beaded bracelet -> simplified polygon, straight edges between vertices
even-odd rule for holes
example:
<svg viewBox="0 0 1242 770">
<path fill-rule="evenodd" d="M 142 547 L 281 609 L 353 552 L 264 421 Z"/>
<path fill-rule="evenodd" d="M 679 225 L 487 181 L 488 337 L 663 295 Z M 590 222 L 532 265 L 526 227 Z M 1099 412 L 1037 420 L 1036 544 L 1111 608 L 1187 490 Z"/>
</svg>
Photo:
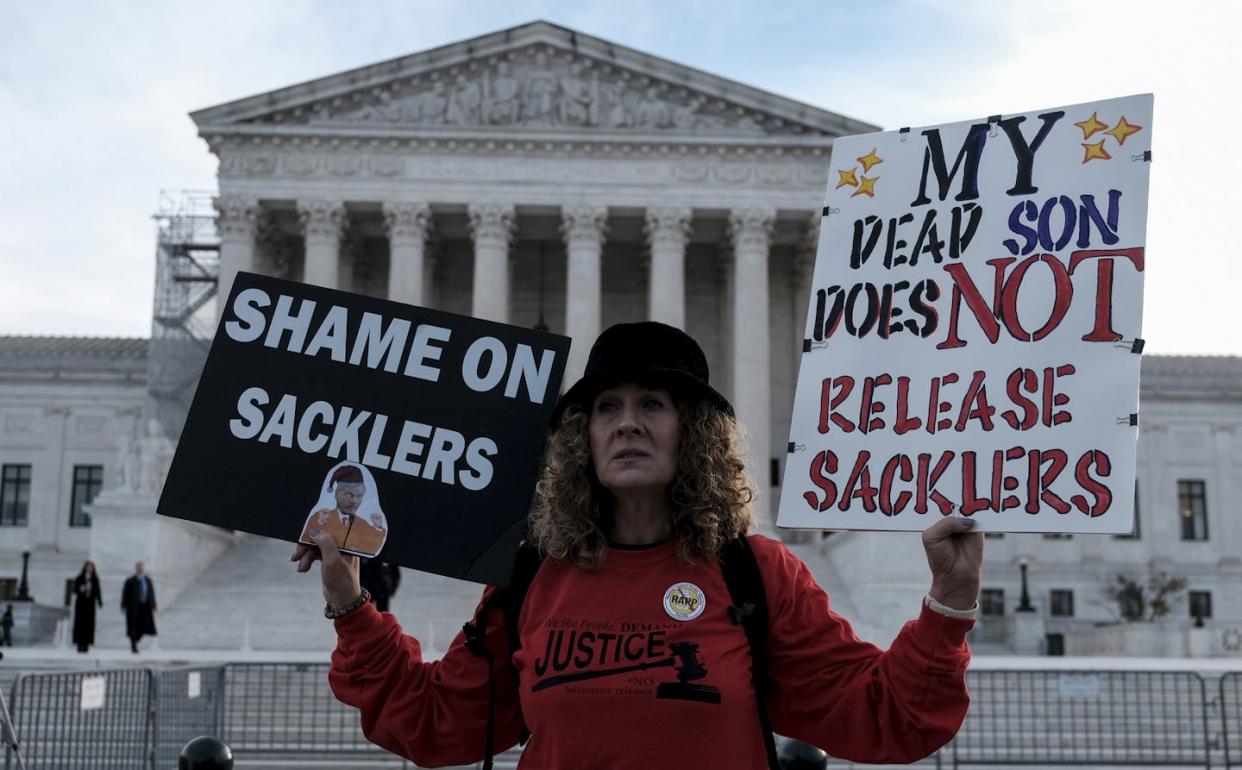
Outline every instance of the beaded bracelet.
<svg viewBox="0 0 1242 770">
<path fill-rule="evenodd" d="M 367 603 L 371 598 L 371 594 L 366 588 L 362 588 L 359 596 L 351 603 L 339 609 L 334 609 L 330 603 L 325 603 L 324 615 L 326 619 L 334 620 L 342 617 L 358 609 Z"/>
</svg>

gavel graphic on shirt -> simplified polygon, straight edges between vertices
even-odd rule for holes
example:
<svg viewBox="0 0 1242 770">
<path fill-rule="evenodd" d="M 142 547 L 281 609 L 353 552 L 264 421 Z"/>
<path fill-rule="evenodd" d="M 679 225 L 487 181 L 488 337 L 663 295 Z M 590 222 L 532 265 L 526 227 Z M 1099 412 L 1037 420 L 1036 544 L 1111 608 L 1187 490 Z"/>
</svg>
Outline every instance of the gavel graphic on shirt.
<svg viewBox="0 0 1242 770">
<path fill-rule="evenodd" d="M 563 684 L 633 672 L 673 666 L 676 670 L 678 681 L 661 683 L 657 687 L 656 697 L 662 699 L 675 699 L 717 704 L 721 702 L 720 690 L 713 686 L 696 684 L 695 680 L 704 679 L 708 672 L 704 662 L 699 653 L 699 645 L 694 642 L 673 642 L 668 646 L 672 654 L 669 658 L 614 668 L 591 670 L 558 675 L 543 679 L 533 684 L 532 693 Z"/>
</svg>

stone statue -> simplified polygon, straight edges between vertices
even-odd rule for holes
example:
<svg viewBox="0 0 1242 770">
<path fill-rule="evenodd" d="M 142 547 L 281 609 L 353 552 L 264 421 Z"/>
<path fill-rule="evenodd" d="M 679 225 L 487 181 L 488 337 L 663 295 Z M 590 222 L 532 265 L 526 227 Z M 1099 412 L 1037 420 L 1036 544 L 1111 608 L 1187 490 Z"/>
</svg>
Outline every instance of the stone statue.
<svg viewBox="0 0 1242 770">
<path fill-rule="evenodd" d="M 602 125 L 612 128 L 623 128 L 630 127 L 633 123 L 633 118 L 624 101 L 625 87 L 620 81 L 603 82 L 600 87 L 601 100 L 600 109 L 602 115 L 600 121 Z"/>
<path fill-rule="evenodd" d="M 664 128 L 671 124 L 671 112 L 667 104 L 659 98 L 659 89 L 653 86 L 648 88 L 645 95 L 636 108 L 634 122 L 637 127 Z"/>
<path fill-rule="evenodd" d="M 535 58 L 534 66 L 527 76 L 524 84 L 522 106 L 522 121 L 527 122 L 550 122 L 555 118 L 556 98 L 558 87 L 558 79 L 555 73 L 549 68 L 546 54 L 540 51 Z"/>
<path fill-rule="evenodd" d="M 704 100 L 700 97 L 693 97 L 687 105 L 677 107 L 673 112 L 672 119 L 672 123 L 676 128 L 686 130 L 693 128 L 696 120 L 697 114 L 702 105 Z"/>
<path fill-rule="evenodd" d="M 439 124 L 443 122 L 448 104 L 448 97 L 442 82 L 436 82 L 431 88 L 419 94 L 413 101 L 413 113 L 411 117 L 415 123 L 428 124 Z"/>
<path fill-rule="evenodd" d="M 381 90 L 378 95 L 378 103 L 366 106 L 351 117 L 354 122 L 376 121 L 393 122 L 400 122 L 404 117 L 404 109 L 400 103 L 394 100 L 390 92 L 386 90 Z"/>
<path fill-rule="evenodd" d="M 574 62 L 571 66 L 569 72 L 560 79 L 559 119 L 563 125 L 588 125 L 593 124 L 594 102 L 591 83 L 584 77 L 584 67 L 581 62 Z"/>
<path fill-rule="evenodd" d="M 380 117 L 389 122 L 401 122 L 405 117 L 405 111 L 403 106 L 400 101 L 394 99 L 391 93 L 385 90 L 380 95 L 381 103 L 374 108 Z"/>
<path fill-rule="evenodd" d="M 141 460 L 139 443 L 134 439 L 132 432 L 127 432 L 122 436 L 118 454 L 118 472 L 119 478 L 118 491 L 133 494 L 139 492 L 141 481 Z"/>
<path fill-rule="evenodd" d="M 146 435 L 139 443 L 141 462 L 139 492 L 157 496 L 161 493 L 165 479 L 175 451 L 175 445 L 165 434 L 158 420 L 152 418 L 147 420 Z"/>
<path fill-rule="evenodd" d="M 477 125 L 480 121 L 483 96 L 480 83 L 476 80 L 471 80 L 463 74 L 458 74 L 456 81 L 455 92 L 447 107 L 446 119 L 448 123 L 456 125 Z"/>
<path fill-rule="evenodd" d="M 340 98 L 318 102 L 309 108 L 309 123 L 342 121 L 430 126 L 526 126 L 537 128 L 555 126 L 688 132 L 706 130 L 753 134 L 793 133 L 778 121 L 768 124 L 764 115 L 737 110 L 731 102 L 648 76 L 640 76 L 614 64 L 581 57 L 573 58 L 538 47 L 529 54 L 514 54 L 468 63 L 475 73 L 462 71 L 461 65 L 422 74 L 404 84 L 369 87 L 363 105 L 343 111 Z M 331 169 L 338 174 L 355 173 L 352 168 Z M 287 167 L 296 161 L 291 156 L 284 160 Z"/>
<path fill-rule="evenodd" d="M 491 82 L 485 109 L 486 122 L 498 125 L 508 125 L 518 121 L 520 109 L 519 98 L 519 85 L 517 79 L 513 77 L 511 64 L 506 61 L 501 61 Z"/>
</svg>

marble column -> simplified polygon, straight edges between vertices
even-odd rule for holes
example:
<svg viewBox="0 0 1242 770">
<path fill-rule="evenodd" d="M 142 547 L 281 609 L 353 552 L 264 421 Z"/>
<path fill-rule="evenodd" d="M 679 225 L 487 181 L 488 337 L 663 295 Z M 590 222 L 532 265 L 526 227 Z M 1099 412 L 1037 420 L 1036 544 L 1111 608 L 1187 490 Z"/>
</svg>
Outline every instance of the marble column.
<svg viewBox="0 0 1242 770">
<path fill-rule="evenodd" d="M 438 307 L 441 303 L 436 290 L 436 273 L 441 257 L 438 253 L 436 241 L 429 241 L 424 246 L 423 295 L 423 306 L 430 308 Z"/>
<path fill-rule="evenodd" d="M 1171 468 L 1166 459 L 1174 456 L 1167 424 L 1140 419 L 1139 451 L 1147 461 L 1148 476 L 1140 479 L 1140 494 L 1146 504 L 1140 507 L 1140 538 L 1149 544 L 1150 556 L 1163 559 L 1176 559 L 1176 550 L 1180 545 L 1180 531 L 1181 521 L 1176 478 L 1177 471 Z M 1166 511 L 1178 512 L 1178 515 L 1161 515 Z"/>
<path fill-rule="evenodd" d="M 58 544 L 58 532 L 63 513 L 67 521 L 68 503 L 67 495 L 72 489 L 65 463 L 71 408 L 63 405 L 53 405 L 44 408 L 47 441 L 42 463 L 36 463 L 33 467 L 27 514 L 28 542 L 31 548 L 38 551 L 56 551 Z"/>
<path fill-rule="evenodd" d="M 564 376 L 565 382 L 574 383 L 582 374 L 591 346 L 600 332 L 602 295 L 601 282 L 601 266 L 602 248 L 607 227 L 607 206 L 583 203 L 562 207 L 562 232 L 565 238 L 567 258 L 566 299 L 566 333 L 573 339 Z"/>
<path fill-rule="evenodd" d="M 345 207 L 341 201 L 318 199 L 298 201 L 298 212 L 305 236 L 305 252 L 303 278 L 305 283 L 331 288 L 338 288 L 341 256 L 341 238 L 347 219 Z"/>
<path fill-rule="evenodd" d="M 216 298 L 217 318 L 222 314 L 236 274 L 241 271 L 255 272 L 257 268 L 256 255 L 256 238 L 258 223 L 259 207 L 256 199 L 238 195 L 226 195 L 213 198 L 213 204 L 217 213 L 216 226 L 221 239 L 220 250 L 220 264 Z"/>
<path fill-rule="evenodd" d="M 810 298 L 822 218 L 820 212 L 816 212 L 807 220 L 807 228 L 797 247 L 791 272 L 794 327 L 798 331 L 794 340 L 796 356 L 794 361 L 800 361 L 803 354 L 802 347 L 804 337 L 807 333 L 809 316 Z"/>
<path fill-rule="evenodd" d="M 665 323 L 681 329 L 685 329 L 685 251 L 690 231 L 691 209 L 682 207 L 662 207 L 647 210 L 644 231 L 650 248 L 649 319 Z"/>
<path fill-rule="evenodd" d="M 1222 554 L 1220 564 L 1236 567 L 1242 564 L 1242 529 L 1228 521 L 1229 513 L 1238 510 L 1239 503 L 1235 456 L 1237 424 L 1220 422 L 1211 426 L 1213 456 L 1215 461 L 1215 490 L 1210 484 L 1207 495 L 1209 537 L 1220 543 L 1216 550 Z"/>
<path fill-rule="evenodd" d="M 470 230 L 474 242 L 475 256 L 473 282 L 472 315 L 478 318 L 508 323 L 510 301 L 509 246 L 515 223 L 514 207 L 510 205 L 491 203 L 480 204 L 471 204 L 468 209 Z"/>
<path fill-rule="evenodd" d="M 391 201 L 383 203 L 383 211 L 389 234 L 390 258 L 387 297 L 392 300 L 425 307 L 428 299 L 426 281 L 426 240 L 432 226 L 430 204 L 417 201 Z"/>
<path fill-rule="evenodd" d="M 770 360 L 768 255 L 770 235 L 775 219 L 775 211 L 770 209 L 743 209 L 730 212 L 729 231 L 734 253 L 731 299 L 733 326 L 731 357 L 733 380 L 733 404 L 747 431 L 747 460 L 749 472 L 759 492 L 755 510 L 761 526 L 770 531 L 773 527 L 769 515 L 771 442 L 770 437 Z"/>
</svg>

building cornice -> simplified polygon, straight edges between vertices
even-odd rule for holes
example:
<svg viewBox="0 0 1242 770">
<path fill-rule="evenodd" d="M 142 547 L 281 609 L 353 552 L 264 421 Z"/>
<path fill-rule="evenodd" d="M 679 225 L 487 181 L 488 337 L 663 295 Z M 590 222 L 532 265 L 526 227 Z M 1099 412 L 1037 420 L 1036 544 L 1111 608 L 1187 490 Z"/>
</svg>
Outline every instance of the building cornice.
<svg viewBox="0 0 1242 770">
<path fill-rule="evenodd" d="M 273 126 L 244 124 L 235 126 L 205 127 L 199 131 L 211 151 L 219 157 L 228 152 L 260 149 L 289 151 L 308 150 L 323 152 L 368 150 L 394 152 L 417 151 L 437 153 L 458 152 L 475 155 L 545 154 L 559 158 L 570 156 L 608 157 L 635 156 L 712 156 L 781 159 L 827 157 L 833 145 L 832 137 L 697 137 L 663 134 L 578 133 L 574 132 L 522 131 L 495 132 L 481 129 L 440 130 L 420 129 L 395 129 L 376 127 L 322 128 L 307 126 Z"/>
</svg>

